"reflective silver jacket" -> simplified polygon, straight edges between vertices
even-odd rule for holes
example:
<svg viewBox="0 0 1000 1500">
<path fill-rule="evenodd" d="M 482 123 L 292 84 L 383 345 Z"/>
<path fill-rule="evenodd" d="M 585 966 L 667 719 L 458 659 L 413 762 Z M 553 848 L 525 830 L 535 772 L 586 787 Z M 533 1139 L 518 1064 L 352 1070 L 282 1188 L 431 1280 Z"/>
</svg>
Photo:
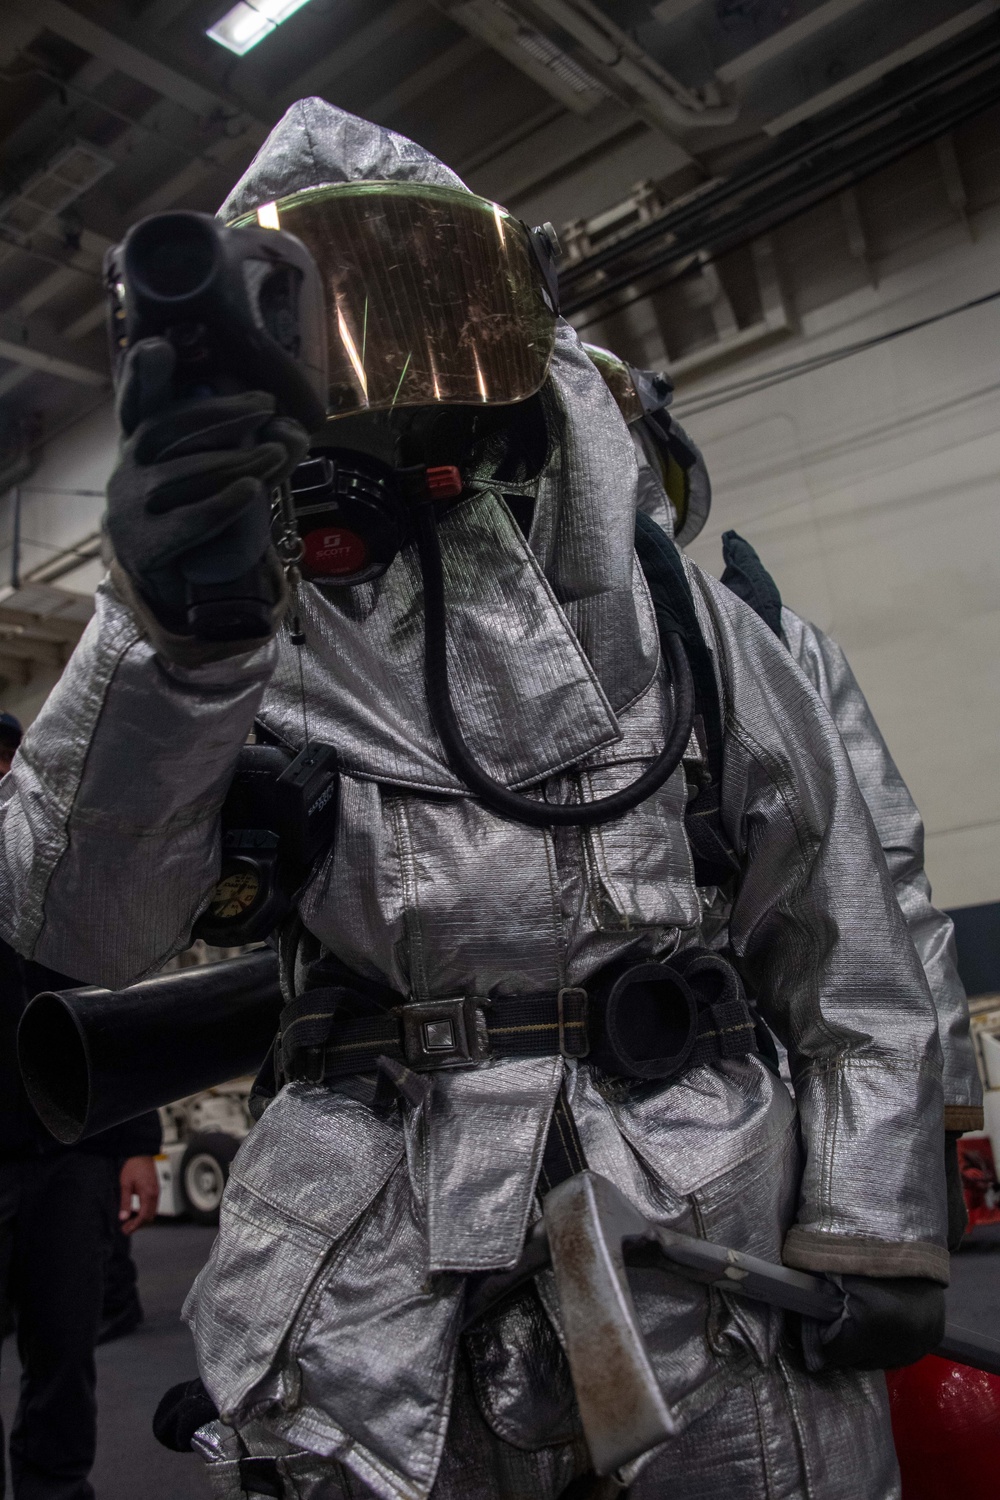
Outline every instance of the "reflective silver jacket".
<svg viewBox="0 0 1000 1500">
<path fill-rule="evenodd" d="M 926 975 L 937 1013 L 942 1055 L 946 1129 L 959 1130 L 981 1128 L 982 1092 L 970 1031 L 967 997 L 958 974 L 953 922 L 932 903 L 930 885 L 924 870 L 924 829 L 921 816 L 892 758 L 861 689 L 840 646 L 817 627 L 783 606 L 781 616 L 783 636 L 794 658 L 825 703 L 843 739 L 860 789 L 870 810 L 903 914 Z"/>
<path fill-rule="evenodd" d="M 947 915 L 933 905 L 924 866 L 924 829 L 921 816 L 890 754 L 880 730 L 841 647 L 817 627 L 783 605 L 781 615 L 783 637 L 786 645 L 829 711 L 843 739 L 861 791 L 871 814 L 904 917 L 925 972 L 936 1011 L 943 1058 L 944 1118 L 946 1130 L 970 1130 L 982 1127 L 982 1089 L 970 1032 L 968 1003 L 957 968 L 953 923 Z M 671 535 L 675 532 L 671 503 L 638 444 L 640 470 L 639 507 Z M 725 898 L 715 902 L 709 919 L 713 929 L 725 927 Z M 703 488 L 707 487 L 707 469 L 698 453 Z"/>
<path fill-rule="evenodd" d="M 726 709 L 722 818 L 744 869 L 732 907 L 730 940 L 769 1023 L 789 1049 L 797 1101 L 756 1056 L 694 1070 L 672 1087 L 624 1093 L 563 1058 L 494 1059 L 467 1071 L 435 1073 L 421 1102 L 376 1114 L 361 1084 L 287 1086 L 246 1140 L 232 1168 L 218 1240 L 189 1306 L 204 1380 L 229 1421 L 261 1420 L 287 1439 L 344 1462 L 385 1500 L 424 1500 L 431 1488 L 446 1430 L 465 1273 L 514 1264 L 533 1213 L 541 1153 L 556 1093 L 564 1081 L 591 1167 L 613 1179 L 650 1218 L 804 1268 L 947 1279 L 941 1127 L 941 1055 L 931 1000 L 840 735 L 789 654 L 742 603 L 693 566 L 691 581 Z M 408 548 L 378 583 L 350 592 L 303 590 L 304 670 L 310 736 L 336 745 L 342 768 L 337 839 L 308 884 L 299 910 L 313 940 L 414 998 L 546 991 L 583 983 L 611 958 L 659 956 L 698 939 L 701 914 L 684 827 L 683 772 L 627 817 L 595 829 L 538 830 L 499 820 L 468 796 L 444 760 L 423 701 L 419 572 Z M 21 951 L 86 980 L 119 986 L 151 970 L 184 944 L 219 868 L 219 806 L 255 714 L 294 741 L 301 735 L 297 652 L 286 633 L 253 655 L 187 670 L 159 659 L 125 604 L 104 584 L 95 617 L 0 789 L 0 928 Z M 529 546 L 487 475 L 441 522 L 455 706 L 479 761 L 508 785 L 543 787 L 548 799 L 597 798 L 631 782 L 660 747 L 670 706 L 649 597 L 632 549 L 638 473 L 627 428 L 571 328 L 562 326 L 545 398 L 554 448 L 537 485 Z M 776 1349 L 777 1315 L 692 1289 L 639 1289 L 638 1307 L 677 1422 L 691 1421 Z M 531 1336 L 506 1328 L 480 1393 L 496 1429 L 531 1447 L 547 1393 Z M 306 101 L 312 157 L 326 117 L 332 107 Z"/>
</svg>

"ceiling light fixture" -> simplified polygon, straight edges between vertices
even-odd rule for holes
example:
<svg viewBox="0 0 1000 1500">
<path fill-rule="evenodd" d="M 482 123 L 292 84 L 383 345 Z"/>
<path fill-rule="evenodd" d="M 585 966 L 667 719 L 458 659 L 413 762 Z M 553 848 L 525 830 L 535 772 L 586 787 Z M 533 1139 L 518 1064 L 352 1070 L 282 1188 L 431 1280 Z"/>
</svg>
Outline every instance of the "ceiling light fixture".
<svg viewBox="0 0 1000 1500">
<path fill-rule="evenodd" d="M 206 31 L 206 35 L 238 56 L 244 55 L 305 4 L 308 0 L 240 0 L 211 27 Z"/>
</svg>

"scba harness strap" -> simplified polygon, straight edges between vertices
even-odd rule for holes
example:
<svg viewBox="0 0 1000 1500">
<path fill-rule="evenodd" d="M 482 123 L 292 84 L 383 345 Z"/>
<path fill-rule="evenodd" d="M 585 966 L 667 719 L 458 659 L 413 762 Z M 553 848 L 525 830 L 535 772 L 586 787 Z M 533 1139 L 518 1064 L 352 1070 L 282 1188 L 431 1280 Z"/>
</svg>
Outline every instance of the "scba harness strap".
<svg viewBox="0 0 1000 1500">
<path fill-rule="evenodd" d="M 722 715 L 712 658 L 699 624 L 691 588 L 678 547 L 651 518 L 641 511 L 636 516 L 635 549 L 650 591 L 661 639 L 669 631 L 682 635 L 695 686 L 695 733 L 703 754 L 700 788 L 685 808 L 685 828 L 692 856 L 698 886 L 724 885 L 738 874 L 741 866 L 724 828 L 721 815 L 721 784 L 723 753 Z"/>
<path fill-rule="evenodd" d="M 607 1074 L 636 1081 L 671 1082 L 699 1065 L 738 1058 L 758 1049 L 755 1020 L 734 967 L 719 954 L 693 947 L 662 963 L 619 964 L 602 971 L 585 987 L 564 988 L 556 992 L 506 996 L 465 996 L 416 1001 L 355 975 L 329 955 L 312 965 L 303 990 L 282 1012 L 275 1060 L 280 1077 L 321 1083 L 352 1075 L 383 1072 L 402 1088 L 408 1075 L 477 1065 L 491 1058 L 556 1055 L 590 1061 Z"/>
</svg>

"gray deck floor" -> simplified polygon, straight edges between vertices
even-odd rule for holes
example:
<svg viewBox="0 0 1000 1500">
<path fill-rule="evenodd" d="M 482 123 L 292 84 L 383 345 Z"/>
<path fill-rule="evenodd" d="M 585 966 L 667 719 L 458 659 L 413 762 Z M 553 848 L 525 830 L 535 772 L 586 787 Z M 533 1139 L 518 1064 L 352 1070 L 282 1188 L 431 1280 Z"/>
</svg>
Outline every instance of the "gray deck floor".
<svg viewBox="0 0 1000 1500">
<path fill-rule="evenodd" d="M 147 1321 L 135 1334 L 97 1350 L 100 1413 L 98 1456 L 93 1478 L 98 1500 L 205 1500 L 209 1491 L 199 1459 L 167 1452 L 154 1441 L 150 1425 L 152 1413 L 165 1388 L 196 1373 L 189 1333 L 179 1319 L 180 1306 L 212 1243 L 213 1231 L 175 1222 L 162 1222 L 137 1235 L 135 1249 Z M 951 1317 L 958 1323 L 1000 1336 L 1000 1227 L 977 1231 L 961 1254 L 953 1259 L 953 1282 L 949 1297 Z M 0 1406 L 6 1426 L 10 1422 L 17 1394 L 17 1360 L 12 1341 L 6 1341 L 0 1363 Z"/>
</svg>

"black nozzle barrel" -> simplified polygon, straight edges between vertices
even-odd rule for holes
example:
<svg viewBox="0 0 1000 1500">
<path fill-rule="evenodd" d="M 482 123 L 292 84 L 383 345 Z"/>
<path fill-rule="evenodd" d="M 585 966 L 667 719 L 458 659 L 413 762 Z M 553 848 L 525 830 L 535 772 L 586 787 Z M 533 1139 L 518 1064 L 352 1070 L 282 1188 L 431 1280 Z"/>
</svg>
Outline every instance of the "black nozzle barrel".
<svg viewBox="0 0 1000 1500">
<path fill-rule="evenodd" d="M 160 975 L 116 992 L 94 987 L 39 993 L 26 1006 L 18 1031 L 18 1059 L 28 1098 L 45 1127 L 61 1143 L 70 1145 L 155 1108 L 259 1069 L 275 1034 L 282 1005 L 276 954 L 265 948 L 230 960 Z"/>
<path fill-rule="evenodd" d="M 152 216 L 140 222 L 127 236 L 124 247 L 124 267 L 135 293 L 148 302 L 170 305 L 182 312 L 185 304 L 194 303 L 206 293 L 218 268 L 220 256 L 217 234 L 213 224 L 198 213 L 170 212 Z"/>
</svg>

